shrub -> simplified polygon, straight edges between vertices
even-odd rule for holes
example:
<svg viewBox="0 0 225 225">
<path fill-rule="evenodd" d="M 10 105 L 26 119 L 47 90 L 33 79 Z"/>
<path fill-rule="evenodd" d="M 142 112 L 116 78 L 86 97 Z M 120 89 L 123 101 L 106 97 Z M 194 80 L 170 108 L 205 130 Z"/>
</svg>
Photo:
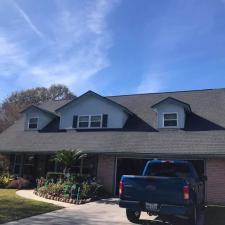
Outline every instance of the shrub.
<svg viewBox="0 0 225 225">
<path fill-rule="evenodd" d="M 10 176 L 8 175 L 1 175 L 0 178 L 0 188 L 4 188 L 7 187 L 7 186 L 12 180 Z"/>
<path fill-rule="evenodd" d="M 53 196 L 57 196 L 59 197 L 63 195 L 64 185 L 59 183 L 50 183 L 47 188 L 48 190 L 48 194 Z"/>
<path fill-rule="evenodd" d="M 37 184 L 37 188 L 39 188 L 46 185 L 48 182 L 48 180 L 42 177 L 36 180 Z"/>
<path fill-rule="evenodd" d="M 16 178 L 10 182 L 7 186 L 7 188 L 20 189 L 26 189 L 31 187 L 31 185 L 30 181 L 24 178 L 20 177 L 18 178 Z"/>
<path fill-rule="evenodd" d="M 83 183 L 81 187 L 80 198 L 83 199 L 92 198 L 96 198 L 100 192 L 100 191 L 102 187 L 102 186 L 96 183 L 89 184 L 87 183 Z"/>
<path fill-rule="evenodd" d="M 53 182 L 56 183 L 56 182 L 65 180 L 65 175 L 63 173 L 53 172 L 48 172 L 46 176 L 46 178 L 49 182 Z"/>
<path fill-rule="evenodd" d="M 37 189 L 39 191 L 37 192 L 44 195 L 48 194 L 48 187 L 44 186 L 41 187 Z"/>
<path fill-rule="evenodd" d="M 88 182 L 92 180 L 91 176 L 83 174 L 71 174 L 71 176 L 67 179 L 71 182 L 76 183 L 80 183 L 80 184 L 84 182 Z"/>
</svg>

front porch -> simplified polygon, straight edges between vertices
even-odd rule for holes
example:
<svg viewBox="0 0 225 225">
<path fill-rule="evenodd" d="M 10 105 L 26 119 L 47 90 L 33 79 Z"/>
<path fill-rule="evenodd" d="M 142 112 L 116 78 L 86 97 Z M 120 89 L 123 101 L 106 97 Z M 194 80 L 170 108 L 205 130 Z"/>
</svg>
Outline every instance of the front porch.
<svg viewBox="0 0 225 225">
<path fill-rule="evenodd" d="M 11 153 L 8 157 L 10 162 L 9 173 L 19 177 L 22 177 L 34 182 L 38 178 L 42 177 L 46 177 L 47 173 L 51 172 L 58 173 L 62 173 L 64 169 L 62 165 L 54 161 L 55 153 L 36 154 L 32 153 Z M 98 154 L 91 154 L 86 157 L 80 160 L 73 165 L 72 166 L 70 173 L 77 174 L 87 174 L 93 177 L 97 176 Z"/>
</svg>

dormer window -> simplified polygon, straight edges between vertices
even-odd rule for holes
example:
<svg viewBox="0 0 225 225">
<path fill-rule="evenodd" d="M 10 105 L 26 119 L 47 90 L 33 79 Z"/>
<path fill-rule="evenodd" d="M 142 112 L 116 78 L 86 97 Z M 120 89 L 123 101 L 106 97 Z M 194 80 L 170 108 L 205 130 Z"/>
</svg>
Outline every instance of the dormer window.
<svg viewBox="0 0 225 225">
<path fill-rule="evenodd" d="M 31 129 L 37 129 L 38 127 L 38 118 L 34 117 L 36 118 L 30 118 L 28 124 L 28 128 Z"/>
<path fill-rule="evenodd" d="M 163 116 L 163 126 L 166 128 L 174 128 L 178 127 L 178 113 L 164 113 Z"/>
<path fill-rule="evenodd" d="M 86 116 L 87 115 L 83 116 L 78 116 L 78 128 L 101 128 L 102 126 L 102 115 L 90 115 Z"/>
</svg>

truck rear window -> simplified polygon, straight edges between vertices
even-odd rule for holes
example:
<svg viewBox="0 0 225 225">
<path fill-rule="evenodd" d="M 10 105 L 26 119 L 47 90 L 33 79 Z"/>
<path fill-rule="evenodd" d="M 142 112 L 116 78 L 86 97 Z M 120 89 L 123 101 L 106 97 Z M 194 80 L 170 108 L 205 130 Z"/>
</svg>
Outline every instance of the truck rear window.
<svg viewBox="0 0 225 225">
<path fill-rule="evenodd" d="M 189 167 L 187 164 L 182 164 L 170 163 L 164 162 L 166 163 L 155 163 L 149 164 L 147 169 L 145 172 L 145 176 L 157 176 L 174 177 L 186 177 L 190 176 L 190 172 Z"/>
</svg>

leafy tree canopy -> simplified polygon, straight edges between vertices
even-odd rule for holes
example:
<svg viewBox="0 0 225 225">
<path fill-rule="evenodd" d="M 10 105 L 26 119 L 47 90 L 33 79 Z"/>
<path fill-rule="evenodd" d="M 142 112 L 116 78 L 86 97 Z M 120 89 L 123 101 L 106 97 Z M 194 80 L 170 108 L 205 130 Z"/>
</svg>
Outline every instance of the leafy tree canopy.
<svg viewBox="0 0 225 225">
<path fill-rule="evenodd" d="M 38 105 L 38 104 L 51 100 L 70 100 L 76 97 L 69 89 L 68 87 L 64 85 L 59 84 L 57 85 L 53 85 L 48 88 L 42 87 L 40 87 L 19 91 L 14 92 L 4 100 L 0 109 L 0 132 L 7 128 L 8 127 L 15 122 L 15 120 L 19 119 L 20 117 L 20 111 L 32 104 Z"/>
</svg>

